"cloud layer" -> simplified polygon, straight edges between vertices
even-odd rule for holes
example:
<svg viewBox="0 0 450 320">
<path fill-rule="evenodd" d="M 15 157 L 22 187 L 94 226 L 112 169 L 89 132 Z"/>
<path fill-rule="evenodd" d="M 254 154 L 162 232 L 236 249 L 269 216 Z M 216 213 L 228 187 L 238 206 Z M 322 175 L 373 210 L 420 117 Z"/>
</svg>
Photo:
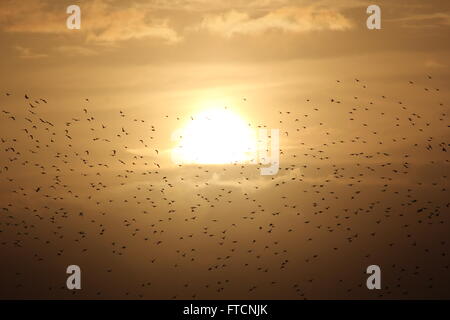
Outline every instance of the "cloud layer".
<svg viewBox="0 0 450 320">
<path fill-rule="evenodd" d="M 169 26 L 167 19 L 151 17 L 152 12 L 137 4 L 132 6 L 122 8 L 110 1 L 98 0 L 93 0 L 81 6 L 82 23 L 80 32 L 88 42 L 110 43 L 132 39 L 153 38 L 161 39 L 169 43 L 178 42 L 180 38 L 176 31 Z M 48 2 L 41 0 L 33 0 L 18 3 L 11 0 L 5 0 L 0 6 L 0 27 L 4 32 L 23 33 L 62 34 L 75 31 L 66 29 L 66 20 L 68 16 L 62 6 L 54 7 L 50 6 Z"/>
<path fill-rule="evenodd" d="M 298 8 L 300 7 L 283 7 L 258 17 L 253 17 L 246 13 L 238 11 L 230 11 L 223 14 L 214 15 L 210 15 L 204 18 L 199 28 L 208 30 L 214 33 L 229 37 L 238 34 L 255 35 L 264 33 L 272 30 L 296 33 L 321 30 L 338 30 L 340 31 L 350 29 L 352 25 L 351 21 L 338 12 L 333 10 L 319 9 L 312 7 Z"/>
<path fill-rule="evenodd" d="M 292 32 L 296 33 L 320 30 L 346 30 L 352 27 L 351 21 L 338 11 L 312 5 L 300 7 L 292 6 L 271 7 L 264 10 L 249 10 L 254 7 L 250 5 L 240 10 L 244 6 L 237 6 L 237 10 L 224 8 L 220 10 L 199 13 L 200 23 L 193 22 L 185 27 L 190 30 L 205 30 L 228 38 L 236 34 L 257 35 L 270 31 Z M 106 43 L 111 43 L 133 39 L 153 38 L 162 40 L 168 43 L 176 43 L 182 39 L 182 30 L 176 30 L 171 24 L 171 10 L 160 10 L 150 3 L 135 2 L 131 5 L 123 6 L 113 1 L 99 0 L 93 0 L 81 5 L 82 24 L 80 32 L 87 42 Z M 33 0 L 18 3 L 11 0 L 5 0 L 0 5 L 0 27 L 4 32 L 21 33 L 60 34 L 72 32 L 66 28 L 67 15 L 63 6 L 52 6 L 50 2 L 43 0 Z M 255 16 L 255 12 L 262 12 Z"/>
</svg>

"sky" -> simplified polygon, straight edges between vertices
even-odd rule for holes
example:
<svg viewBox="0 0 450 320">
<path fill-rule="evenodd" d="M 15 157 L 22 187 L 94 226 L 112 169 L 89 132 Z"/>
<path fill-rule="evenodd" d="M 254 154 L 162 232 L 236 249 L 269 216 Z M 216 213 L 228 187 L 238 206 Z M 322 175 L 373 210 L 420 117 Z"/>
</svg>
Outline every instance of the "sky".
<svg viewBox="0 0 450 320">
<path fill-rule="evenodd" d="M 0 206 L 1 298 L 258 299 L 301 299 L 450 298 L 448 190 L 448 137 L 450 4 L 440 1 L 286 0 L 232 1 L 204 0 L 148 1 L 93 0 L 89 1 L 3 0 L 0 4 L 0 153 Z M 200 113 L 213 109 L 228 110 L 252 131 L 279 129 L 280 168 L 275 175 L 261 176 L 259 163 L 215 164 L 180 164 L 173 161 L 174 132 L 190 126 Z M 73 263 L 82 269 L 82 290 L 66 289 L 66 268 Z M 366 289 L 366 267 L 378 264 L 382 275 L 382 290 Z M 81 8 L 81 29 L 68 30 L 66 7 L 76 4 Z M 381 30 L 369 30 L 366 25 L 368 5 L 381 7 Z M 224 121 L 220 124 L 231 129 L 220 137 L 236 145 L 243 141 L 240 128 Z M 198 135 L 216 137 L 209 131 L 200 131 Z M 217 152 L 200 144 L 206 154 Z"/>
</svg>

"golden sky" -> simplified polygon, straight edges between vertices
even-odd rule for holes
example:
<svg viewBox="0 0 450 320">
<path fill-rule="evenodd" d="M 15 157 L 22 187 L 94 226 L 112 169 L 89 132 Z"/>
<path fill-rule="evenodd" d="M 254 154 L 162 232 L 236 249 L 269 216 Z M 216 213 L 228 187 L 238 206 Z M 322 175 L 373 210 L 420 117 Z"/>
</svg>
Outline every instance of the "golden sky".
<svg viewBox="0 0 450 320">
<path fill-rule="evenodd" d="M 2 0 L 0 4 L 0 128 L 1 146 L 0 197 L 1 298 L 228 298 L 241 299 L 264 298 L 449 298 L 448 135 L 450 3 L 444 1 L 280 0 L 73 1 L 31 0 L 24 1 Z M 172 161 L 173 133 L 189 125 L 198 114 L 212 108 L 230 110 L 252 130 L 263 128 L 280 130 L 280 171 L 274 176 L 260 176 L 258 164 L 216 165 L 178 165 Z M 66 266 L 76 264 L 82 268 L 83 290 L 71 292 L 65 286 Z M 381 265 L 384 289 L 371 291 L 365 287 L 366 267 L 372 264 Z M 373 3 L 381 7 L 382 30 L 368 30 L 366 8 Z M 81 7 L 81 30 L 68 30 L 66 7 L 75 4 Z"/>
</svg>

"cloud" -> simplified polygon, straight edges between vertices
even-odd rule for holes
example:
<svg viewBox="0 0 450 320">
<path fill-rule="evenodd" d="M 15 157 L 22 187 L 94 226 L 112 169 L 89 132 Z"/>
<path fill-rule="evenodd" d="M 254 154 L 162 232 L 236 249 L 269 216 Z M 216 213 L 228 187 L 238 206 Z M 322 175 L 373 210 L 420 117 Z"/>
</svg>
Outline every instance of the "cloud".
<svg viewBox="0 0 450 320">
<path fill-rule="evenodd" d="M 28 48 L 20 46 L 16 46 L 15 48 L 18 52 L 19 53 L 19 57 L 23 59 L 35 59 L 47 57 L 47 55 L 45 54 L 41 54 L 33 52 L 30 48 Z"/>
<path fill-rule="evenodd" d="M 60 46 L 55 49 L 55 50 L 59 52 L 67 55 L 78 56 L 92 56 L 98 54 L 98 52 L 94 50 L 85 47 L 73 45 L 68 45 L 66 46 Z"/>
<path fill-rule="evenodd" d="M 169 26 L 168 19 L 158 18 L 152 18 L 148 15 L 152 12 L 144 7 L 137 5 L 124 8 L 117 8 L 102 0 L 95 0 L 86 11 L 86 18 L 84 24 L 88 34 L 87 41 L 109 42 L 122 41 L 131 39 L 154 38 L 158 38 L 169 43 L 175 43 L 182 40 L 176 31 Z"/>
<path fill-rule="evenodd" d="M 62 34 L 70 34 L 81 35 L 87 42 L 102 43 L 111 43 L 133 39 L 152 38 L 160 39 L 168 43 L 174 43 L 182 40 L 176 31 L 169 26 L 168 20 L 150 16 L 155 13 L 138 4 L 126 7 L 115 5 L 112 1 L 100 0 L 93 0 L 81 5 L 81 30 L 67 30 L 66 21 L 69 15 L 65 11 L 65 6 L 51 6 L 51 2 L 42 0 L 32 0 L 20 2 L 9 0 L 3 0 L 0 5 L 0 29 L 6 32 L 17 33 Z"/>
<path fill-rule="evenodd" d="M 62 11 L 60 15 L 58 16 L 55 11 L 49 9 L 44 1 L 34 0 L 19 2 L 11 0 L 3 0 L 0 5 L 0 27 L 3 31 L 10 32 L 50 33 L 57 33 L 65 30 L 65 11 Z M 62 18 L 63 23 L 60 22 Z"/>
<path fill-rule="evenodd" d="M 321 9 L 312 6 L 308 7 L 285 7 L 271 11 L 262 16 L 256 17 L 252 17 L 247 13 L 233 10 L 222 14 L 214 15 L 207 15 L 196 29 L 204 29 L 216 34 L 227 37 L 231 37 L 238 34 L 251 35 L 256 35 L 264 33 L 271 30 L 275 30 L 283 32 L 298 33 L 322 30 L 331 30 L 342 31 L 352 28 L 352 22 L 339 12 L 327 9 Z"/>
<path fill-rule="evenodd" d="M 131 39 L 154 38 L 161 39 L 167 43 L 172 44 L 179 42 L 181 40 L 176 31 L 170 28 L 166 20 L 159 21 L 153 25 L 146 25 L 138 20 L 131 18 L 128 24 L 121 24 L 113 23 L 104 28 L 95 29 L 88 33 L 87 40 L 90 42 L 96 42 L 109 43 Z"/>
<path fill-rule="evenodd" d="M 392 21 L 401 22 L 406 27 L 437 27 L 442 26 L 446 27 L 450 26 L 450 13 L 446 12 L 437 12 L 433 13 L 421 14 L 416 14 L 396 19 L 392 19 Z"/>
<path fill-rule="evenodd" d="M 430 59 L 425 61 L 425 66 L 429 68 L 445 68 L 446 66 L 446 65 L 436 61 L 432 59 Z"/>
</svg>

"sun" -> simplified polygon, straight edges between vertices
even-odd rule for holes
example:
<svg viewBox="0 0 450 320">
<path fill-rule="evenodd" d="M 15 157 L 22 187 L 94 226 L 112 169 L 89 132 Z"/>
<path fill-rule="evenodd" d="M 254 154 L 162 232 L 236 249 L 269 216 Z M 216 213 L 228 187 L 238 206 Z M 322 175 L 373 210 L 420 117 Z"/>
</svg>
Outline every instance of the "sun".
<svg viewBox="0 0 450 320">
<path fill-rule="evenodd" d="M 174 133 L 173 138 L 179 142 L 172 150 L 172 159 L 178 164 L 220 164 L 243 163 L 253 160 L 256 148 L 256 139 L 253 131 L 242 117 L 228 109 L 222 108 L 211 108 L 194 115 L 184 127 Z"/>
</svg>

